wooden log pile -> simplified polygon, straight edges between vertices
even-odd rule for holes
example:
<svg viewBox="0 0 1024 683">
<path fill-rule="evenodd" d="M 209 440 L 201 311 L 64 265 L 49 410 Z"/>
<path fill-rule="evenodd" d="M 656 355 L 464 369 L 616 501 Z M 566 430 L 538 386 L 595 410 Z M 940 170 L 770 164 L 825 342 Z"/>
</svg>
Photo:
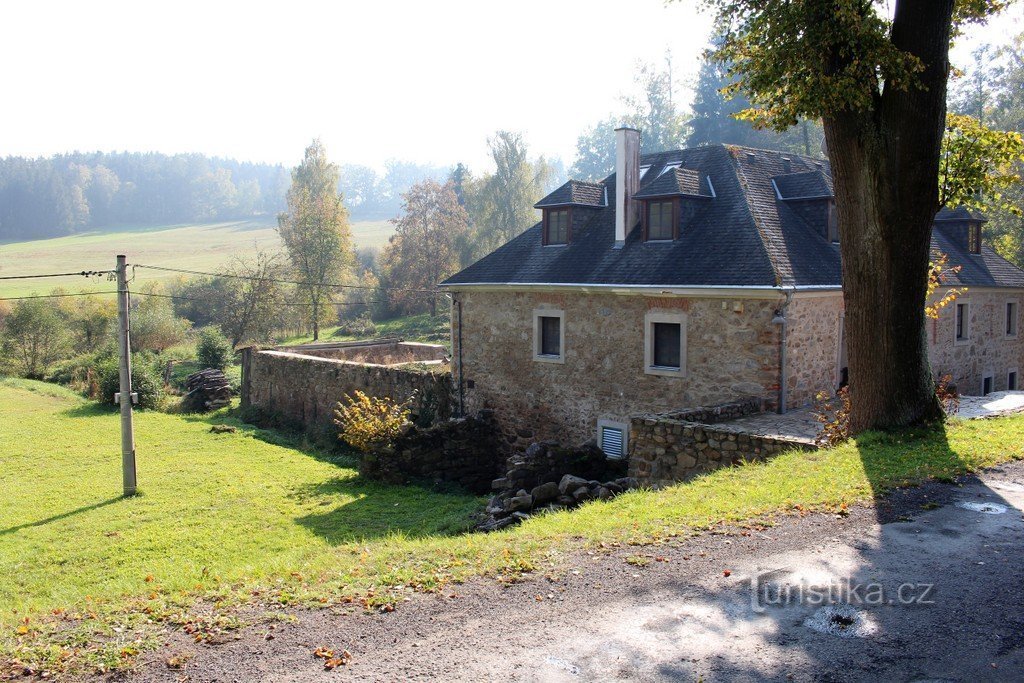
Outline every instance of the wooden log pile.
<svg viewBox="0 0 1024 683">
<path fill-rule="evenodd" d="M 184 412 L 207 412 L 231 405 L 232 389 L 224 373 L 215 369 L 204 369 L 187 376 L 185 383 L 187 393 L 183 396 L 181 407 Z"/>
</svg>

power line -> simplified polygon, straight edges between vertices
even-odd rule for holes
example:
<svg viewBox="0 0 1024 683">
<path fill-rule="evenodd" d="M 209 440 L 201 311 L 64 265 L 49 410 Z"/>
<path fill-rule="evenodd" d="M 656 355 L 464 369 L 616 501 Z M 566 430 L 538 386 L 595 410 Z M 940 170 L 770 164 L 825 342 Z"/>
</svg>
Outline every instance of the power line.
<svg viewBox="0 0 1024 683">
<path fill-rule="evenodd" d="M 0 276 L 0 280 L 12 280 L 25 279 L 46 278 L 57 277 L 80 276 L 89 277 L 110 274 L 114 272 L 109 270 L 103 271 L 84 271 L 60 273 L 21 275 L 7 276 Z"/>
<path fill-rule="evenodd" d="M 352 289 L 393 291 L 428 294 L 435 295 L 443 293 L 439 290 L 387 287 L 376 287 L 325 282 L 318 282 L 296 281 L 265 277 L 250 276 L 224 273 L 214 273 L 184 269 L 133 264 L 134 268 L 140 268 L 221 278 L 229 278 L 269 282 L 280 284 L 288 284 L 311 287 L 317 286 L 322 287 Z"/>
<path fill-rule="evenodd" d="M 106 294 L 114 294 L 119 293 L 115 290 L 111 290 L 107 291 L 89 292 L 69 293 L 65 293 L 38 295 L 33 295 L 14 297 L 6 297 L 0 298 L 0 301 L 8 301 L 32 299 L 54 298 L 97 295 Z"/>
<path fill-rule="evenodd" d="M 150 292 L 133 291 L 131 296 L 146 296 L 205 303 L 210 303 L 210 300 L 201 298 Z M 341 302 L 328 301 L 323 305 L 340 306 L 352 306 L 390 303 L 385 301 L 363 301 Z M 275 305 L 294 306 L 312 306 L 312 304 L 307 302 L 279 302 Z"/>
</svg>

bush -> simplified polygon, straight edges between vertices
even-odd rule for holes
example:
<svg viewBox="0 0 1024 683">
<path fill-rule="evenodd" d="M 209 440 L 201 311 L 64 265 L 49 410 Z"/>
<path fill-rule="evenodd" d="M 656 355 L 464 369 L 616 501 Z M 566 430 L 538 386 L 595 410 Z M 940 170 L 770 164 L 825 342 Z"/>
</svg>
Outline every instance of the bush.
<svg viewBox="0 0 1024 683">
<path fill-rule="evenodd" d="M 343 336 L 370 337 L 376 335 L 377 331 L 377 327 L 368 313 L 364 313 L 355 318 L 341 321 L 339 326 L 333 336 Z"/>
<path fill-rule="evenodd" d="M 187 320 L 177 317 L 169 300 L 162 298 L 141 296 L 131 313 L 131 341 L 132 351 L 137 352 L 145 350 L 162 351 L 184 341 L 191 327 L 191 323 Z"/>
<path fill-rule="evenodd" d="M 42 379 L 53 364 L 70 352 L 71 342 L 66 322 L 51 303 L 42 299 L 20 300 L 6 316 L 0 336 L 0 351 L 5 361 L 18 375 L 33 379 Z"/>
<path fill-rule="evenodd" d="M 391 443 L 401 432 L 402 426 L 408 421 L 410 400 L 400 404 L 387 397 L 381 398 L 367 396 L 363 392 L 356 390 L 353 395 L 345 395 L 345 403 L 338 402 L 334 423 L 340 427 L 338 438 L 359 451 L 365 452 Z"/>
<path fill-rule="evenodd" d="M 199 331 L 199 340 L 197 346 L 197 360 L 202 369 L 210 368 L 224 371 L 230 363 L 233 352 L 231 344 L 217 328 L 211 327 L 205 327 Z"/>
<path fill-rule="evenodd" d="M 132 391 L 138 394 L 137 408 L 158 408 L 161 404 L 164 394 L 162 377 L 158 369 L 149 363 L 142 362 L 132 364 Z M 120 391 L 120 378 L 118 361 L 104 363 L 99 369 L 99 401 L 104 404 L 114 405 L 114 394 Z"/>
</svg>

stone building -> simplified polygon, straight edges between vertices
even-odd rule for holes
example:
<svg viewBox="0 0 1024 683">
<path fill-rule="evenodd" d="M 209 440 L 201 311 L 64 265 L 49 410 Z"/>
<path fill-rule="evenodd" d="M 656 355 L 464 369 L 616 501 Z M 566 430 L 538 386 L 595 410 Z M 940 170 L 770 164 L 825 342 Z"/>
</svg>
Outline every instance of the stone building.
<svg viewBox="0 0 1024 683">
<path fill-rule="evenodd" d="M 593 439 L 613 458 L 628 453 L 630 417 L 640 414 L 671 412 L 754 397 L 777 411 L 809 404 L 818 391 L 833 391 L 846 380 L 841 268 L 831 175 L 827 161 L 793 154 L 719 145 L 640 156 L 640 132 L 618 128 L 616 172 L 599 183 L 571 180 L 537 203 L 543 221 L 441 284 L 453 294 L 453 374 L 463 411 L 492 407 L 511 445 L 549 438 L 572 444 Z M 1024 342 L 1017 333 L 1024 301 L 1024 274 L 981 242 L 981 218 L 964 210 L 944 210 L 936 217 L 932 251 L 948 254 L 950 266 L 962 267 L 947 285 L 968 287 L 970 291 L 944 310 L 928 334 L 935 373 L 951 375 L 963 394 L 1016 389 L 1024 362 Z"/>
</svg>

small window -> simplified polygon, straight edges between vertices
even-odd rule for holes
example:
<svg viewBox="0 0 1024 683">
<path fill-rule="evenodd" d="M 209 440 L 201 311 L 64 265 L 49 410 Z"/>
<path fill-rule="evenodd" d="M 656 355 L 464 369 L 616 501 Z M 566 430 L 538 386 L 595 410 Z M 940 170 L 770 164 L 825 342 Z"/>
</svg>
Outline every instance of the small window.
<svg viewBox="0 0 1024 683">
<path fill-rule="evenodd" d="M 654 345 L 653 354 L 653 367 L 678 370 L 680 366 L 680 353 L 681 325 L 676 323 L 669 323 L 655 322 L 653 326 Z"/>
<path fill-rule="evenodd" d="M 561 356 L 561 318 L 550 316 L 542 316 L 540 320 L 541 322 L 541 355 L 550 356 Z"/>
<path fill-rule="evenodd" d="M 674 239 L 673 210 L 673 201 L 653 201 L 647 203 L 647 239 L 652 241 L 669 240 Z"/>
<path fill-rule="evenodd" d="M 569 209 L 559 209 L 557 210 L 547 210 L 545 220 L 545 236 L 544 243 L 547 245 L 564 245 L 569 243 Z"/>
<path fill-rule="evenodd" d="M 968 229 L 968 248 L 971 253 L 976 254 L 981 254 L 981 224 L 971 224 Z"/>
<path fill-rule="evenodd" d="M 985 396 L 993 392 L 993 376 L 989 374 L 982 377 L 982 395 Z"/>
<path fill-rule="evenodd" d="M 1007 337 L 1016 337 L 1018 330 L 1018 305 L 1014 302 L 1007 302 L 1005 310 L 1005 333 Z"/>
<path fill-rule="evenodd" d="M 646 317 L 645 346 L 645 373 L 650 374 L 673 376 L 684 376 L 686 367 L 686 314 L 648 313 Z"/>
<path fill-rule="evenodd" d="M 560 363 L 564 362 L 564 312 L 560 310 L 538 309 L 534 311 L 534 359 L 538 361 Z"/>
<path fill-rule="evenodd" d="M 969 307 L 967 303 L 957 303 L 955 307 L 955 337 L 956 341 L 967 341 L 969 338 Z"/>
<path fill-rule="evenodd" d="M 606 420 L 601 420 L 598 424 L 598 443 L 599 447 L 609 459 L 617 460 L 625 458 L 627 453 L 627 444 L 628 426 L 623 423 L 614 422 Z"/>
<path fill-rule="evenodd" d="M 1016 391 L 1018 388 L 1018 372 L 1015 370 L 1011 370 L 1013 371 L 1008 372 L 1007 379 L 1007 391 Z"/>
<path fill-rule="evenodd" d="M 832 243 L 839 243 L 839 235 L 838 216 L 835 203 L 834 201 L 829 201 L 827 205 L 827 238 Z"/>
</svg>

